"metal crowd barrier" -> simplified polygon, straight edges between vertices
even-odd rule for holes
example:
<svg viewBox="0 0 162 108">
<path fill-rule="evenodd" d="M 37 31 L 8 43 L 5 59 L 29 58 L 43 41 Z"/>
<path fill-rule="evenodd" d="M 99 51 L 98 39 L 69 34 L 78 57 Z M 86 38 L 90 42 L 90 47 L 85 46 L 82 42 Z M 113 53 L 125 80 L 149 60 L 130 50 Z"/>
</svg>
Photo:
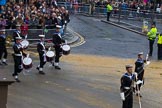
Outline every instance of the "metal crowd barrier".
<svg viewBox="0 0 162 108">
<path fill-rule="evenodd" d="M 43 34 L 44 34 L 46 39 L 51 39 L 53 34 L 55 31 L 55 29 L 45 29 L 47 30 L 43 29 L 29 29 L 27 33 L 28 33 L 28 35 L 27 39 L 32 40 L 38 40 L 39 39 L 38 35 Z M 13 33 L 15 30 L 16 29 L 6 29 L 6 36 L 12 39 Z"/>
<path fill-rule="evenodd" d="M 154 18 L 159 19 L 161 19 L 162 17 L 162 13 L 152 12 L 154 11 L 148 10 L 140 10 L 139 14 L 138 12 L 137 14 L 137 9 L 133 9 L 129 8 L 125 9 L 120 8 L 122 9 L 115 8 L 112 13 L 113 17 L 114 15 L 116 16 L 120 15 L 119 14 L 125 18 L 131 17 L 134 18 L 146 18 L 150 19 L 154 17 Z M 94 15 L 101 15 L 106 16 L 107 10 L 105 6 L 98 6 L 94 5 L 96 6 L 92 8 L 93 7 L 89 4 L 78 4 L 78 6 L 75 6 L 75 4 L 73 4 L 73 7 L 69 9 L 67 8 L 68 10 L 72 9 L 74 11 L 72 12 L 82 13 Z M 71 7 L 67 5 L 66 5 L 66 7 Z"/>
</svg>

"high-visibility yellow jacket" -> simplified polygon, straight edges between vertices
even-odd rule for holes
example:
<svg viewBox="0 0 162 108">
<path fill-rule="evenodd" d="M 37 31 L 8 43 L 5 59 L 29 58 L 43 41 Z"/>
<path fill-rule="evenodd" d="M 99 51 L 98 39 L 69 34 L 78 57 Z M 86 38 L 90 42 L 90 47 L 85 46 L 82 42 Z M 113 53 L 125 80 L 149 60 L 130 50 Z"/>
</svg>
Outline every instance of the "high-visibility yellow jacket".
<svg viewBox="0 0 162 108">
<path fill-rule="evenodd" d="M 111 12 L 113 9 L 113 8 L 109 3 L 107 6 L 107 12 Z"/>
<path fill-rule="evenodd" d="M 155 27 L 151 28 L 151 29 L 147 34 L 149 40 L 155 40 L 156 38 L 157 29 L 158 28 Z"/>
<path fill-rule="evenodd" d="M 162 34 L 159 34 L 158 37 L 158 41 L 157 42 L 158 44 L 162 44 Z"/>
</svg>

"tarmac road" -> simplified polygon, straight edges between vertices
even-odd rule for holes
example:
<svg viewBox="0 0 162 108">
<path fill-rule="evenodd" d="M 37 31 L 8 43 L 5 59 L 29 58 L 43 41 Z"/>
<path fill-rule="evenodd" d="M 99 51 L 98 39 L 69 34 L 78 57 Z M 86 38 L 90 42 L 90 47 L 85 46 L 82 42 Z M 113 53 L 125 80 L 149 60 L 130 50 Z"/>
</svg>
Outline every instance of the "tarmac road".
<svg viewBox="0 0 162 108">
<path fill-rule="evenodd" d="M 47 74 L 43 76 L 38 74 L 38 71 L 35 69 L 39 62 L 38 57 L 36 52 L 32 52 L 31 56 L 34 64 L 31 72 L 26 75 L 20 74 L 21 83 L 14 83 L 9 87 L 8 104 L 7 103 L 8 108 L 121 108 L 121 100 L 119 95 L 120 79 L 125 70 L 124 68 L 125 64 L 134 64 L 134 60 L 136 59 L 136 55 L 139 51 L 143 51 L 146 55 L 147 51 L 147 44 L 148 42 L 146 38 L 131 32 L 100 22 L 100 20 L 88 17 L 80 16 L 71 16 L 71 23 L 69 24 L 69 28 L 80 34 L 84 37 L 86 42 L 82 45 L 71 49 L 71 54 L 68 56 L 63 56 L 61 60 L 61 64 L 62 70 L 56 70 L 47 63 L 44 70 Z M 142 108 L 160 108 L 162 103 L 162 87 L 158 85 L 162 83 L 161 69 L 162 62 L 158 62 L 154 60 L 149 67 L 146 68 L 146 83 L 142 91 L 143 98 L 142 99 Z M 0 76 L 10 78 L 13 70 L 13 61 L 10 56 L 9 62 L 9 66 L 1 66 Z M 139 108 L 138 102 L 138 98 L 134 96 L 134 108 Z M 156 49 L 155 47 L 153 60 L 156 59 Z"/>
<path fill-rule="evenodd" d="M 148 41 L 146 37 L 130 32 L 126 30 L 121 29 L 111 25 L 101 22 L 100 19 L 96 19 L 93 17 L 87 17 L 79 15 L 75 15 L 77 16 L 75 17 L 70 18 L 72 19 L 73 23 L 70 23 L 70 27 L 74 29 L 73 30 L 79 33 L 83 36 L 85 37 L 86 43 L 85 45 L 75 48 L 78 49 L 74 52 L 78 53 L 89 54 L 95 55 L 110 56 L 125 58 L 134 58 L 138 52 L 143 51 L 146 55 L 148 52 Z M 154 46 L 154 52 L 153 57 L 155 60 L 157 55 L 156 42 Z"/>
</svg>

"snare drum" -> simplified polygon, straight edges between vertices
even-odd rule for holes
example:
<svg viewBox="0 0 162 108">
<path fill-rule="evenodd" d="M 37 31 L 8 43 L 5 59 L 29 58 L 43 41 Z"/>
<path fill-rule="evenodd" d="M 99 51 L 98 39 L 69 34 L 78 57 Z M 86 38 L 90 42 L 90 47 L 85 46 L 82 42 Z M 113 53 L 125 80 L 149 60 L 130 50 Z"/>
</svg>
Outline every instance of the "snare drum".
<svg viewBox="0 0 162 108">
<path fill-rule="evenodd" d="M 28 57 L 25 57 L 23 60 L 23 67 L 24 69 L 28 69 L 32 68 L 32 59 Z"/>
<path fill-rule="evenodd" d="M 22 47 L 25 49 L 27 49 L 29 45 L 29 41 L 25 40 L 24 39 L 21 43 Z"/>
<path fill-rule="evenodd" d="M 53 61 L 54 57 L 54 55 L 55 55 L 53 51 L 47 51 L 46 55 L 46 59 L 48 63 L 49 62 Z"/>
<path fill-rule="evenodd" d="M 63 55 L 67 55 L 70 54 L 70 46 L 68 45 L 64 45 L 62 46 L 63 54 Z"/>
</svg>

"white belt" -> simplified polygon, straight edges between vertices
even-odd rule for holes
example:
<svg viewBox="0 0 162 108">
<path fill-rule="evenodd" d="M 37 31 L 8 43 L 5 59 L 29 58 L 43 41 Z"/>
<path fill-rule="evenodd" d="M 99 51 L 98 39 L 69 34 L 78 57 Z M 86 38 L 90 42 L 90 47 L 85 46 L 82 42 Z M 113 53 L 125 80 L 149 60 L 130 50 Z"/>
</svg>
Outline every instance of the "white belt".
<svg viewBox="0 0 162 108">
<path fill-rule="evenodd" d="M 15 56 L 22 56 L 22 54 L 15 54 Z"/>
<path fill-rule="evenodd" d="M 129 90 L 131 88 L 129 87 L 125 87 L 123 88 Z"/>
</svg>

